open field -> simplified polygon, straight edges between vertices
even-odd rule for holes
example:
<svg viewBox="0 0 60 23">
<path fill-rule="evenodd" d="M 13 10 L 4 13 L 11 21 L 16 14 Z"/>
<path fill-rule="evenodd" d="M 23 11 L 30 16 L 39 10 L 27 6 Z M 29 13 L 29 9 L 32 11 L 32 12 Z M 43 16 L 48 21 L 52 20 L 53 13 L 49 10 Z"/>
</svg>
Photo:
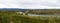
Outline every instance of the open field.
<svg viewBox="0 0 60 23">
<path fill-rule="evenodd" d="M 39 15 L 31 14 L 25 15 L 18 13 L 16 12 L 18 11 L 7 11 L 3 10 L 5 11 L 0 11 L 0 23 L 60 23 L 60 15 L 54 15 L 56 14 L 52 15 Z"/>
<path fill-rule="evenodd" d="M 13 16 L 6 16 L 0 17 L 1 21 L 0 19 L 0 23 L 60 23 L 60 17 L 56 17 L 58 16 L 54 17 L 52 16 L 48 17 L 38 16 L 33 16 L 21 15 L 15 16 L 17 15 Z"/>
</svg>

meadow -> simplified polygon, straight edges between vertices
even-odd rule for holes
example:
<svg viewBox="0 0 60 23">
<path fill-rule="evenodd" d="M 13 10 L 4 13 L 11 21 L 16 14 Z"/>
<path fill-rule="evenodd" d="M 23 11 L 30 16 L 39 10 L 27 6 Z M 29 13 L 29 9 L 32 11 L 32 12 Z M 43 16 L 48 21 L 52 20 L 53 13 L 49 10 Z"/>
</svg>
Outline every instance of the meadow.
<svg viewBox="0 0 60 23">
<path fill-rule="evenodd" d="M 20 13 L 15 13 L 18 11 L 0 11 L 0 23 L 60 23 L 60 17 L 57 16 L 53 17 L 54 16 L 48 17 L 36 16 L 32 16 L 24 15 L 20 15 Z"/>
</svg>

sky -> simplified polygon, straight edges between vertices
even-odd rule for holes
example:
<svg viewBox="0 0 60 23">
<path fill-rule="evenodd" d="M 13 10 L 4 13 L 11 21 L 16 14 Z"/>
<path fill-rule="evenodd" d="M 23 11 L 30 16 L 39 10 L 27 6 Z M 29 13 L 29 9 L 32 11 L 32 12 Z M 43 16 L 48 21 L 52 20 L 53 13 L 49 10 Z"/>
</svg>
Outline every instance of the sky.
<svg viewBox="0 0 60 23">
<path fill-rule="evenodd" d="M 30 9 L 60 9 L 60 0 L 0 0 L 0 8 L 17 8 Z"/>
</svg>

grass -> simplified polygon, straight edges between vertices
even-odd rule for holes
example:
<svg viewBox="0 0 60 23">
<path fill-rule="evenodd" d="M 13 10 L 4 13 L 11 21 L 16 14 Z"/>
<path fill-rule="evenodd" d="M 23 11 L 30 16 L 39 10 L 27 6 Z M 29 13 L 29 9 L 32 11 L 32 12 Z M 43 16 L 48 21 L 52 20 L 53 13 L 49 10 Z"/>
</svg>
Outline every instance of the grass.
<svg viewBox="0 0 60 23">
<path fill-rule="evenodd" d="M 28 15 L 12 16 L 10 19 L 8 17 L 5 17 L 2 19 L 3 21 L 2 22 L 7 22 L 7 23 L 10 23 L 12 21 L 12 23 L 60 23 L 60 17 L 57 17 L 57 16 L 56 17 L 52 17 L 52 16 L 51 17 L 42 17 L 42 16 L 27 16 Z M 7 19 L 9 19 L 7 20 Z M 8 20 L 10 20 L 8 21 Z"/>
<path fill-rule="evenodd" d="M 32 16 L 24 15 L 20 15 L 20 14 L 13 11 L 0 11 L 0 23 L 60 23 L 60 17 L 55 16 L 57 17 L 51 17 L 53 16 L 49 17 L 37 16 Z"/>
</svg>

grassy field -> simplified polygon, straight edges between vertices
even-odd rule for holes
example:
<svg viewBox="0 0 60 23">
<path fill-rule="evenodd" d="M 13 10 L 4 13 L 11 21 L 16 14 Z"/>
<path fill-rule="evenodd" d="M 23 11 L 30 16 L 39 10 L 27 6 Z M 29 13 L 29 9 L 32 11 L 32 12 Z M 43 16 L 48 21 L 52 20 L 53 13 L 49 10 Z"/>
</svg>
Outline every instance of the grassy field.
<svg viewBox="0 0 60 23">
<path fill-rule="evenodd" d="M 6 17 L 0 17 L 0 23 L 60 23 L 60 17 L 56 17 L 58 16 L 55 17 L 51 17 L 53 16 L 50 17 L 46 17 L 36 16 L 28 16 L 24 15 L 26 16 L 21 15 L 20 16 L 16 16 Z"/>
<path fill-rule="evenodd" d="M 48 17 L 38 16 L 33 16 L 23 15 L 19 15 L 21 14 L 14 12 L 16 11 L 0 11 L 0 23 L 60 23 L 60 17 L 55 16 L 57 17 L 50 16 L 52 17 Z"/>
</svg>

